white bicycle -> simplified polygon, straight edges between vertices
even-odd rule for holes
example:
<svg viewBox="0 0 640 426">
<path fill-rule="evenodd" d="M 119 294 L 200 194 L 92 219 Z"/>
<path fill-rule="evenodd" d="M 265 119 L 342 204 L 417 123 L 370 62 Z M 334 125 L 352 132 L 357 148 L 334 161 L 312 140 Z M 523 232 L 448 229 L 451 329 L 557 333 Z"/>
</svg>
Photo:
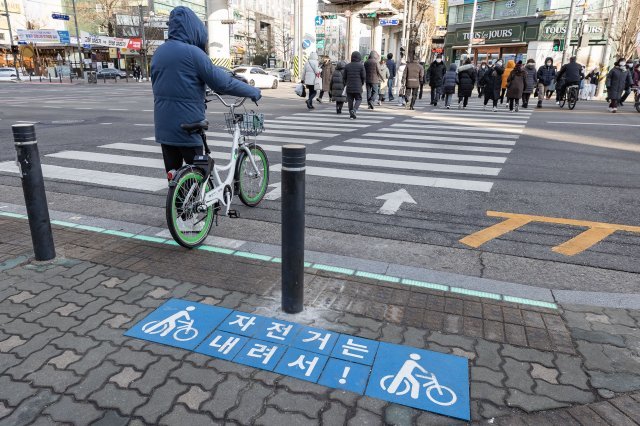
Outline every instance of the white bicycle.
<svg viewBox="0 0 640 426">
<path fill-rule="evenodd" d="M 156 329 L 153 328 L 160 321 L 151 321 L 142 326 L 142 331 L 149 334 L 161 334 L 163 337 L 172 332 L 174 328 L 173 336 L 175 340 L 182 341 L 187 341 L 196 338 L 198 334 L 198 330 L 193 327 L 194 319 L 186 321 L 184 320 L 179 320 L 176 322 L 183 325 L 176 327 L 168 322 L 164 322 L 161 326 Z"/>
<path fill-rule="evenodd" d="M 217 224 L 217 216 L 224 207 L 224 215 L 237 218 L 237 213 L 230 209 L 233 197 L 237 193 L 241 201 L 249 207 L 256 207 L 262 200 L 269 184 L 269 165 L 267 155 L 259 145 L 247 141 L 247 136 L 256 136 L 264 130 L 264 115 L 252 112 L 235 113 L 235 109 L 243 105 L 247 98 L 228 104 L 220 95 L 213 93 L 231 111 L 225 114 L 227 131 L 233 135 L 233 140 L 229 163 L 223 166 L 214 165 L 205 137 L 210 123 L 206 120 L 195 123 L 180 125 L 187 133 L 201 135 L 206 155 L 196 155 L 192 165 L 185 165 L 178 170 L 169 172 L 169 189 L 166 202 L 166 220 L 172 236 L 177 243 L 186 248 L 193 248 L 201 245 L 208 235 L 215 217 Z M 221 172 L 228 173 L 223 181 L 220 177 Z"/>
<path fill-rule="evenodd" d="M 415 378 L 420 378 L 428 380 L 422 385 L 426 390 L 426 395 L 429 400 L 437 405 L 446 406 L 452 406 L 457 400 L 457 396 L 454 391 L 447 387 L 439 384 L 436 377 L 432 372 L 430 375 L 425 375 L 415 374 Z M 395 395 L 401 396 L 406 394 L 411 390 L 413 385 L 411 383 L 408 379 L 403 379 L 401 388 L 396 391 Z M 394 375 L 386 375 L 380 381 L 380 385 L 386 392 L 391 382 L 395 377 Z M 437 391 L 437 395 L 433 395 L 433 391 Z"/>
</svg>

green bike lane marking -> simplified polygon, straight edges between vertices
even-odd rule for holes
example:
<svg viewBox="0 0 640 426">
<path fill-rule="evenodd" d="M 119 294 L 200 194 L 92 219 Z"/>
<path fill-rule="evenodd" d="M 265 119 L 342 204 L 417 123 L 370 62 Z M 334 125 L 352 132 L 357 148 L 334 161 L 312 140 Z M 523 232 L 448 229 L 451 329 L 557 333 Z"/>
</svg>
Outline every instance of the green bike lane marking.
<svg viewBox="0 0 640 426">
<path fill-rule="evenodd" d="M 388 282 L 439 291 L 453 293 L 506 302 L 552 309 L 558 309 L 557 304 L 549 302 L 511 296 L 456 287 L 426 282 L 384 274 L 374 273 L 318 263 L 304 262 L 304 267 L 306 268 L 335 273 L 340 275 L 361 277 L 384 282 Z M 119 231 L 55 220 L 51 220 L 50 224 L 98 233 L 143 241 L 169 245 L 178 246 L 175 241 L 159 237 L 140 235 Z M 282 263 L 281 258 L 249 252 L 208 245 L 201 245 L 196 249 L 215 253 L 274 263 Z M 27 219 L 26 215 L 0 211 L 0 216 L 21 219 Z"/>
</svg>

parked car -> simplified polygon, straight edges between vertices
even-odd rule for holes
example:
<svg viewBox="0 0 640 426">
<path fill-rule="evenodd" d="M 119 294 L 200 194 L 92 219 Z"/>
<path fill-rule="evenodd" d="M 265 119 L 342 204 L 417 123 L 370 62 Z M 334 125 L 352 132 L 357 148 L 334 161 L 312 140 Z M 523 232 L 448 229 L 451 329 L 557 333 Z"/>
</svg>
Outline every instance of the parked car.
<svg viewBox="0 0 640 426">
<path fill-rule="evenodd" d="M 0 67 L 0 81 L 13 81 L 17 80 L 17 74 L 15 68 L 4 67 Z"/>
<path fill-rule="evenodd" d="M 250 66 L 252 67 L 240 67 L 233 69 L 234 73 L 243 77 L 247 79 L 249 84 L 256 87 L 261 88 L 269 88 L 276 89 L 278 86 L 278 77 L 273 75 L 268 74 L 265 70 L 260 67 Z"/>
<path fill-rule="evenodd" d="M 249 84 L 248 80 L 244 77 L 241 75 L 237 74 L 232 70 L 225 67 L 219 67 L 229 74 L 234 78 L 246 84 Z M 206 95 L 210 95 L 214 92 L 208 86 L 206 89 Z"/>
<path fill-rule="evenodd" d="M 266 71 L 270 74 L 278 77 L 279 81 L 291 81 L 291 72 L 289 69 L 285 68 L 268 68 Z"/>
<path fill-rule="evenodd" d="M 100 79 L 105 79 L 103 78 L 112 79 L 116 79 L 116 80 L 127 77 L 127 73 L 124 71 L 116 69 L 110 68 L 103 68 L 97 72 L 97 78 Z"/>
</svg>

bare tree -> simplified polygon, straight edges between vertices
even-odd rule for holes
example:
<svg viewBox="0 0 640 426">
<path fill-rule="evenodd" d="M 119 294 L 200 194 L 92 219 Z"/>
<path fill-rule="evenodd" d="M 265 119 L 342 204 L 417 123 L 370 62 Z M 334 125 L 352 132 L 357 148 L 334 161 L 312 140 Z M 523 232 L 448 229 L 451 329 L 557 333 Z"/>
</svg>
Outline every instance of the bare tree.
<svg viewBox="0 0 640 426">
<path fill-rule="evenodd" d="M 409 44 L 408 49 L 408 53 L 410 58 L 415 55 L 419 56 L 421 60 L 425 60 L 431 44 L 432 38 L 436 28 L 435 23 L 435 10 L 434 3 L 429 0 L 414 0 L 414 6 L 413 15 L 410 20 L 411 24 L 408 33 Z"/>
<path fill-rule="evenodd" d="M 78 24 L 81 29 L 93 34 L 100 32 L 105 33 L 110 36 L 115 36 L 115 14 L 123 10 L 123 0 L 77 0 L 77 6 Z M 70 8 L 70 0 L 66 0 L 66 8 Z"/>
<path fill-rule="evenodd" d="M 276 22 L 273 28 L 274 38 L 274 49 L 276 53 L 277 58 L 281 58 L 284 62 L 284 66 L 288 67 L 291 66 L 291 52 L 293 44 L 293 38 L 289 29 L 285 27 L 285 23 L 284 20 Z"/>
<path fill-rule="evenodd" d="M 637 50 L 640 45 L 640 0 L 628 0 L 625 2 L 614 2 L 614 7 L 620 7 L 618 27 L 618 33 L 615 39 L 617 42 L 617 57 L 631 58 L 635 55 Z"/>
</svg>

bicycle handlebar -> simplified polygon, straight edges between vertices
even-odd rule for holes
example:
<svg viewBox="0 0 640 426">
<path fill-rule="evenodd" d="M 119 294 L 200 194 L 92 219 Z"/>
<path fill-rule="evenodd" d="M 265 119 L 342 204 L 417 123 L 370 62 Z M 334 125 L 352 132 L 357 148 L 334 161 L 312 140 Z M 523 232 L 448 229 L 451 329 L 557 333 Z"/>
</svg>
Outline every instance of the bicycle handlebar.
<svg viewBox="0 0 640 426">
<path fill-rule="evenodd" d="M 214 95 L 219 99 L 222 104 L 228 108 L 237 108 L 243 105 L 244 103 L 248 98 L 244 97 L 241 101 L 238 102 L 237 99 L 240 99 L 236 97 L 236 102 L 229 104 L 217 93 L 213 91 L 213 95 Z M 256 104 L 257 106 L 257 101 Z"/>
</svg>

